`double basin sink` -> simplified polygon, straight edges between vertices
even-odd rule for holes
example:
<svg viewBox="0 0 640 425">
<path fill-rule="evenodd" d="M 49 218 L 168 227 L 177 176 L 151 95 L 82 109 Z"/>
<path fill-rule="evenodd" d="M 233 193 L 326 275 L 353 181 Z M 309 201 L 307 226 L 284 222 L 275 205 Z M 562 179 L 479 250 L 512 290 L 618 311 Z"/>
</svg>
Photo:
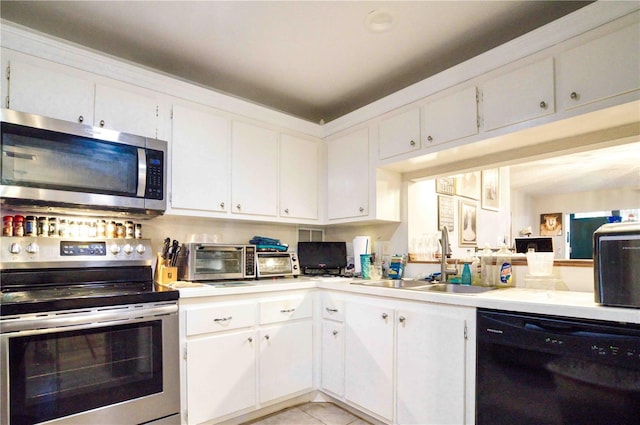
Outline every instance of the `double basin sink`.
<svg viewBox="0 0 640 425">
<path fill-rule="evenodd" d="M 382 287 L 404 289 L 428 292 L 453 293 L 460 294 L 476 294 L 498 289 L 495 287 L 487 287 L 466 285 L 436 282 L 434 283 L 430 283 L 425 281 L 405 280 L 389 280 L 371 281 L 363 280 L 361 281 L 355 281 L 351 284 L 374 287 Z"/>
</svg>

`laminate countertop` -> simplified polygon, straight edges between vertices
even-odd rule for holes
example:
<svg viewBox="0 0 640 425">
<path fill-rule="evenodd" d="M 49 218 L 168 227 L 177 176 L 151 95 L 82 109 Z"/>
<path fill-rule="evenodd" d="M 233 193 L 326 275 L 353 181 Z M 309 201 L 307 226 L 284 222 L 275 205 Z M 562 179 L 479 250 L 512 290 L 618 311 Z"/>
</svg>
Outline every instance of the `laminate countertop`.
<svg viewBox="0 0 640 425">
<path fill-rule="evenodd" d="M 201 283 L 175 282 L 168 286 L 179 290 L 181 302 L 197 301 L 193 298 L 210 297 L 224 297 L 254 294 L 258 295 L 283 291 L 316 289 L 343 292 L 378 297 L 384 297 L 401 300 L 435 303 L 550 315 L 640 324 L 640 308 L 623 308 L 604 306 L 595 303 L 593 292 L 582 292 L 524 288 L 504 288 L 476 294 L 445 293 L 361 285 L 361 279 L 331 277 L 320 277 L 316 278 L 300 277 L 228 283 L 224 286 L 214 286 Z"/>
</svg>

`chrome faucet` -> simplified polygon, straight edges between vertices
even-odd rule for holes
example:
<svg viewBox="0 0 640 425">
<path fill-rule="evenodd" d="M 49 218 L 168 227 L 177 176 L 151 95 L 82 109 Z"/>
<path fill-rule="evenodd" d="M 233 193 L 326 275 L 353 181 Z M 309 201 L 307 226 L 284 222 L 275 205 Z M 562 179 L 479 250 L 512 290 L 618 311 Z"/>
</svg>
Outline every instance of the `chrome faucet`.
<svg viewBox="0 0 640 425">
<path fill-rule="evenodd" d="M 440 239 L 442 249 L 441 262 L 441 266 L 440 283 L 447 283 L 447 276 L 454 275 L 458 272 L 456 268 L 448 268 L 447 261 L 447 257 L 451 254 L 451 250 L 449 242 L 449 237 L 448 230 L 446 226 L 442 226 L 441 231 L 441 241 Z"/>
</svg>

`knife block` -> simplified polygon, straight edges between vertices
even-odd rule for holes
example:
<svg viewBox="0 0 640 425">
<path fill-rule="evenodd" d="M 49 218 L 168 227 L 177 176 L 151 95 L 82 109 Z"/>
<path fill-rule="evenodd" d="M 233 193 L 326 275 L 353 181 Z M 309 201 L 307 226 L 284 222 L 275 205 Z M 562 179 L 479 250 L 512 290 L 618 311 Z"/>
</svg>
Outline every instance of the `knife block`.
<svg viewBox="0 0 640 425">
<path fill-rule="evenodd" d="M 158 256 L 156 267 L 155 278 L 155 282 L 159 284 L 168 284 L 174 282 L 178 280 L 178 268 L 176 267 L 165 266 L 162 257 Z"/>
</svg>

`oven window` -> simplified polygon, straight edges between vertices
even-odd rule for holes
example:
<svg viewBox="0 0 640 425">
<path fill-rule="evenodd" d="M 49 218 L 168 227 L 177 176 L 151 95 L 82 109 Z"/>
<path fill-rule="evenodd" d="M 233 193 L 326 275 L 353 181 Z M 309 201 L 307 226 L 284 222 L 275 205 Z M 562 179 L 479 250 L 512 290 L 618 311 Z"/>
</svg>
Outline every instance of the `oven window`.
<svg viewBox="0 0 640 425">
<path fill-rule="evenodd" d="M 242 250 L 205 250 L 196 251 L 195 269 L 196 273 L 213 274 L 217 274 L 242 273 Z"/>
<path fill-rule="evenodd" d="M 9 342 L 10 374 L 10 406 L 11 424 L 33 424 L 160 392 L 162 388 L 162 321 L 155 321 L 82 330 L 51 333 L 11 338 Z"/>
</svg>

